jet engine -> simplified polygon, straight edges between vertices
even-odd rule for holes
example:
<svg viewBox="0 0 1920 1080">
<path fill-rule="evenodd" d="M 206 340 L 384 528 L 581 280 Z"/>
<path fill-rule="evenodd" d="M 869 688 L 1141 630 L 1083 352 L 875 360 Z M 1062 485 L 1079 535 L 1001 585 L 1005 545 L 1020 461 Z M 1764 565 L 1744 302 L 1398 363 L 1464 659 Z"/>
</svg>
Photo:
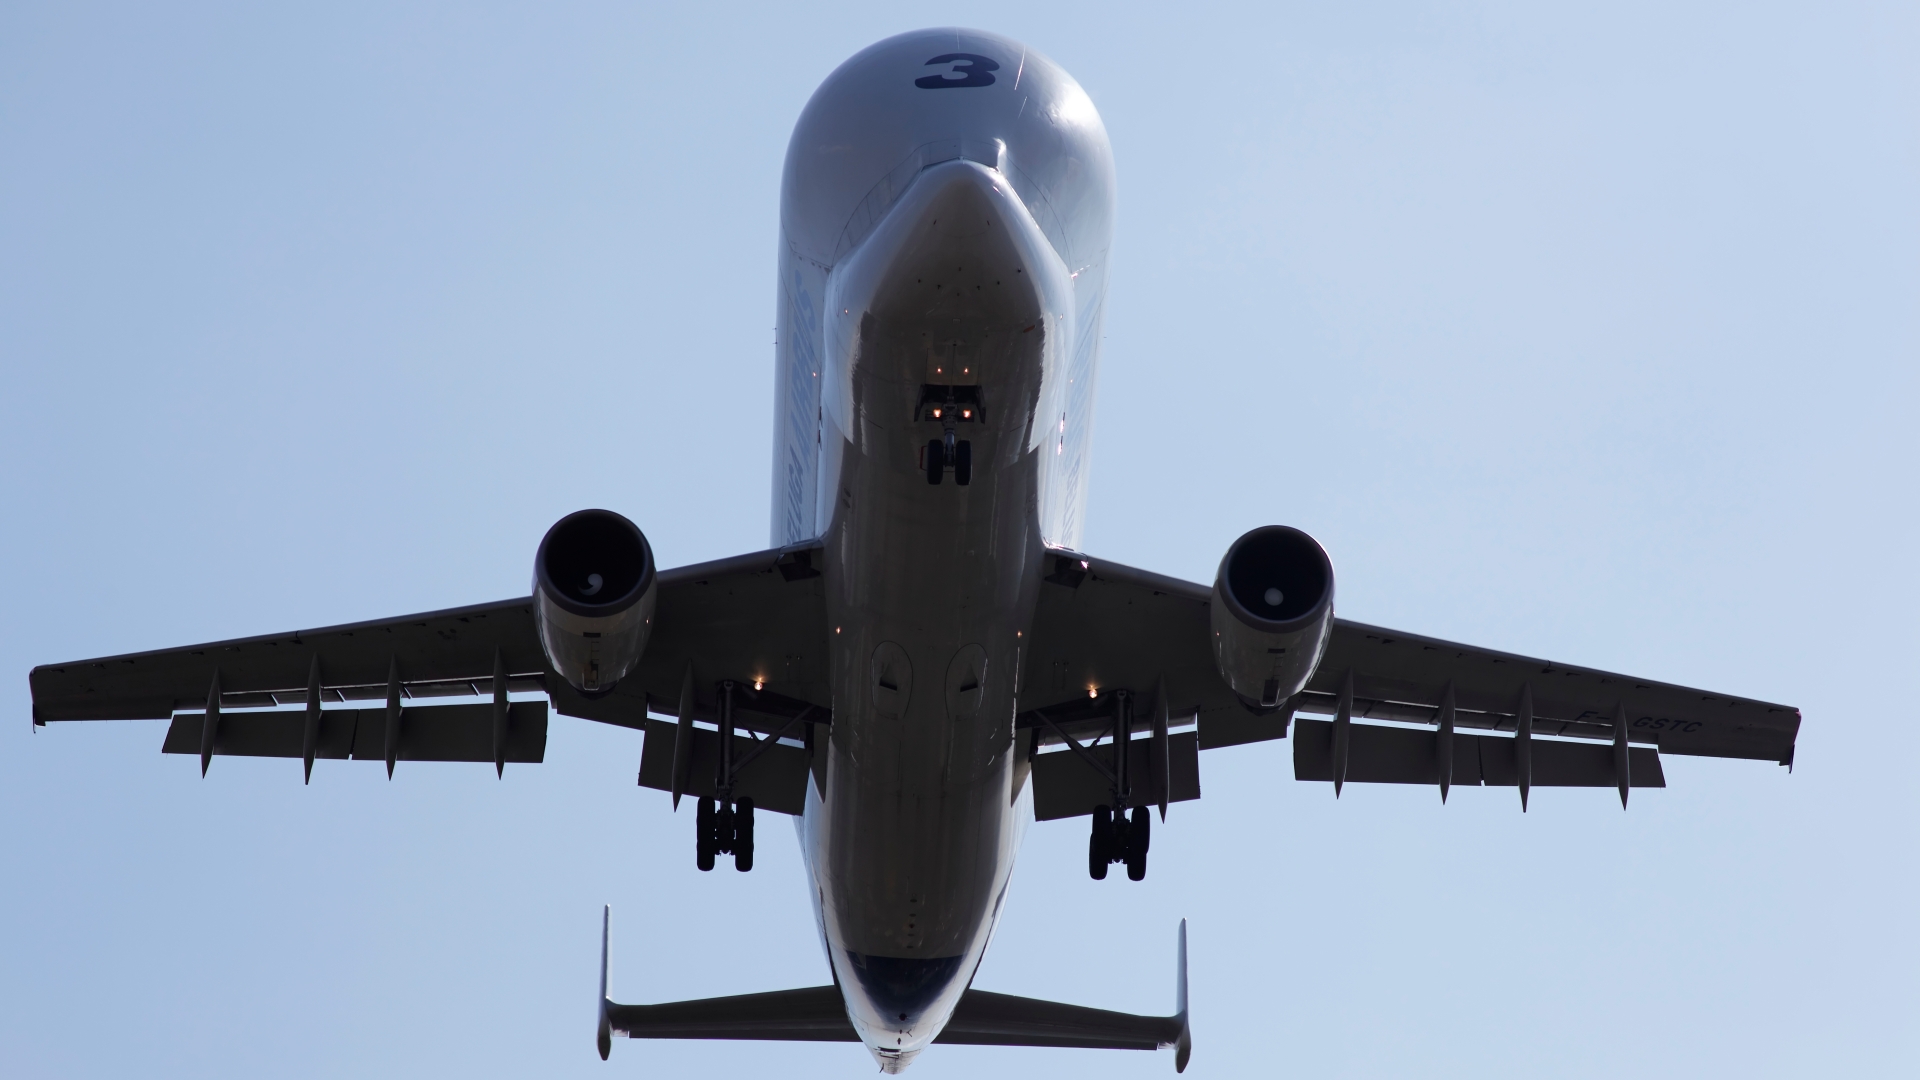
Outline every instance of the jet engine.
<svg viewBox="0 0 1920 1080">
<path fill-rule="evenodd" d="M 1222 677 L 1249 708 L 1264 712 L 1276 709 L 1303 688 L 1318 664 L 1329 639 L 1333 621 L 1334 574 L 1325 550 L 1308 533 L 1285 526 L 1266 526 L 1246 533 L 1229 548 L 1219 568 L 1213 588 L 1210 617 L 1216 663 Z"/>
<path fill-rule="evenodd" d="M 625 517 L 607 510 L 591 509 L 572 513 L 550 527 L 536 554 L 533 587 L 539 636 L 550 665 L 573 687 L 591 696 L 607 692 L 639 662 L 647 642 L 656 605 L 657 583 L 652 549 L 641 531 Z"/>
</svg>

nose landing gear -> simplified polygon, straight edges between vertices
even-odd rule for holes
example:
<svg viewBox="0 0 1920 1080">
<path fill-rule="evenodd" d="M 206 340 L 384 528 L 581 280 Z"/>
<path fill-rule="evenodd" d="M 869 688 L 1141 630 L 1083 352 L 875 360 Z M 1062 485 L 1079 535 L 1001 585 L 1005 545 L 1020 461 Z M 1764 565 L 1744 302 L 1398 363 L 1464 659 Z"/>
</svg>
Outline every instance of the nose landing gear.
<svg viewBox="0 0 1920 1080">
<path fill-rule="evenodd" d="M 940 484 L 947 468 L 952 468 L 956 485 L 963 486 L 971 484 L 971 442 L 957 438 L 955 425 L 985 423 L 986 413 L 977 385 L 944 385 L 928 384 L 922 386 L 919 404 L 914 413 L 915 421 L 938 421 L 943 435 L 926 443 L 922 458 L 922 465 L 930 485 Z"/>
<path fill-rule="evenodd" d="M 969 440 L 958 440 L 949 431 L 944 437 L 930 440 L 924 452 L 925 467 L 928 483 L 932 485 L 940 484 L 948 465 L 952 466 L 955 484 L 962 486 L 970 485 L 971 474 L 971 445 Z"/>
</svg>

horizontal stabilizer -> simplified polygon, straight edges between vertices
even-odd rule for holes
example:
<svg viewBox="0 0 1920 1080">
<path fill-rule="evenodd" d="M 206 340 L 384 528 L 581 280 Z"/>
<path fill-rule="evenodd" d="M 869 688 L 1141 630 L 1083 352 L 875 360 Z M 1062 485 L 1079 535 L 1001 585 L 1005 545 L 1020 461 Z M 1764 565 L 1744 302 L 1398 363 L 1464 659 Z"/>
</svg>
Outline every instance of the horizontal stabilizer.
<svg viewBox="0 0 1920 1080">
<path fill-rule="evenodd" d="M 850 1021 L 839 988 L 826 986 L 648 1005 L 606 1004 L 606 1014 L 613 1033 L 631 1038 L 860 1042 Z"/>
<path fill-rule="evenodd" d="M 1182 1016 L 1142 1016 L 969 989 L 935 1043 L 958 1044 L 1151 1050 L 1175 1045 L 1185 1025 Z"/>
<path fill-rule="evenodd" d="M 611 1032 L 631 1038 L 859 1042 L 838 987 L 827 986 L 649 1005 L 607 1004 L 606 1011 Z M 1143 1016 L 969 989 L 935 1043 L 1150 1050 L 1175 1044 L 1183 1028 L 1181 1017 Z"/>
<path fill-rule="evenodd" d="M 1082 1007 L 968 988 L 936 1043 L 978 1045 L 1147 1050 L 1174 1047 L 1176 1069 L 1184 1071 L 1191 1045 L 1187 1014 L 1186 937 L 1184 920 L 1180 928 L 1176 996 L 1178 1012 L 1171 1016 L 1146 1016 Z M 610 1033 L 638 1039 L 683 1039 L 859 1042 L 839 988 L 834 985 L 648 1005 L 621 1005 L 606 999 L 606 930 L 603 922 L 601 1041 L 603 1057 Z"/>
</svg>

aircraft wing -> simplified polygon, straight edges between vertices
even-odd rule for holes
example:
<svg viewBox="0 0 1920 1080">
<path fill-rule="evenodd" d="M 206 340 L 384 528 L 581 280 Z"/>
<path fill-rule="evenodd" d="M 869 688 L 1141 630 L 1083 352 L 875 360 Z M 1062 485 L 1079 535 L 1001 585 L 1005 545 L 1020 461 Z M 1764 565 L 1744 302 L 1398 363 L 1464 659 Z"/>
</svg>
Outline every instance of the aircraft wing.
<svg viewBox="0 0 1920 1080">
<path fill-rule="evenodd" d="M 1132 754 L 1170 797 L 1150 789 L 1135 801 L 1160 802 L 1199 797 L 1197 750 L 1286 737 L 1294 728 L 1297 779 L 1435 784 L 1442 759 L 1435 740 L 1449 686 L 1453 694 L 1452 785 L 1615 786 L 1627 774 L 1631 786 L 1664 786 L 1660 754 L 1745 758 L 1791 764 L 1800 716 L 1795 708 L 1486 649 L 1339 619 L 1313 678 L 1282 708 L 1262 713 L 1243 704 L 1218 674 L 1211 648 L 1211 588 L 1075 553 L 1050 552 L 1023 674 L 1021 726 L 1033 732 L 1036 813 L 1043 818 L 1089 813 L 1092 799 L 1106 803 L 1113 771 L 1073 744 L 1111 734 L 1111 690 L 1128 689 L 1141 701 L 1162 685 L 1169 728 L 1193 727 L 1190 750 L 1168 735 L 1165 766 L 1137 739 Z M 1335 721 L 1292 720 L 1296 711 L 1332 715 Z M 1513 745 L 1524 714 L 1530 738 L 1525 748 Z M 1626 738 L 1615 739 L 1623 716 Z"/>
<path fill-rule="evenodd" d="M 838 986 L 827 986 L 649 1005 L 606 1004 L 610 1034 L 637 1039 L 694 1039 L 859 1042 Z M 968 988 L 936 1043 L 1077 1048 L 1150 1050 L 1174 1046 L 1182 1033 L 1182 1018 L 1127 1014 Z"/>
<path fill-rule="evenodd" d="M 712 720 L 715 681 L 736 680 L 736 727 L 772 737 L 810 707 L 828 702 L 824 602 L 810 550 L 765 551 L 661 572 L 654 628 L 643 662 L 608 694 L 589 699 L 552 672 L 540 643 L 529 597 L 366 622 L 37 667 L 30 673 L 34 724 L 75 720 L 173 718 L 164 751 L 227 755 L 405 760 L 540 761 L 545 753 L 546 702 L 511 699 L 513 695 L 543 691 L 561 713 L 641 730 L 675 727 L 648 719 L 648 712 L 676 716 L 689 663 L 696 673 L 695 716 Z M 778 743 L 762 752 L 761 770 L 785 786 L 764 804 L 794 804 L 805 767 L 803 751 Z M 211 747 L 201 738 L 209 712 L 216 717 Z M 814 709 L 808 722 L 828 722 L 825 709 Z M 748 735 L 742 754 L 765 742 Z M 717 733 L 702 729 L 700 735 L 717 747 Z"/>
</svg>

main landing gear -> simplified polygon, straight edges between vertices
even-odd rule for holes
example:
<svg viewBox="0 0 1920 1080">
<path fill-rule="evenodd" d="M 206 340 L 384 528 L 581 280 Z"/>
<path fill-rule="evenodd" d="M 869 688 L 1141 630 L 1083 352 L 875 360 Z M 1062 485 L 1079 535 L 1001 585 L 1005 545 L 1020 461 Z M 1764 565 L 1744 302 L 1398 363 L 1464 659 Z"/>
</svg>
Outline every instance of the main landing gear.
<svg viewBox="0 0 1920 1080">
<path fill-rule="evenodd" d="M 1167 774 L 1164 686 L 1156 689 L 1152 709 L 1154 738 L 1143 745 L 1132 738 L 1135 727 L 1133 692 L 1119 687 L 1112 691 L 1113 725 L 1110 730 L 1111 764 L 1102 761 L 1063 732 L 1055 731 L 1082 757 L 1086 759 L 1111 782 L 1111 801 L 1094 808 L 1089 845 L 1089 874 L 1095 880 L 1105 880 L 1110 864 L 1125 863 L 1129 880 L 1140 881 L 1145 878 L 1151 834 L 1150 806 L 1136 804 L 1128 814 L 1127 803 L 1135 801 L 1136 794 L 1131 773 L 1141 764 L 1147 768 L 1145 791 L 1137 793 L 1146 801 L 1156 801 L 1164 815 L 1168 783 Z"/>
<path fill-rule="evenodd" d="M 754 806 L 752 798 L 743 798 L 734 803 L 721 799 L 716 806 L 716 799 L 704 797 L 699 800 L 696 816 L 697 867 L 703 872 L 714 870 L 717 854 L 732 854 L 737 871 L 746 872 L 752 870 L 754 847 Z"/>
<path fill-rule="evenodd" d="M 699 871 L 712 871 L 718 854 L 733 854 L 737 871 L 746 872 L 752 870 L 754 847 L 754 801 L 750 798 L 731 799 L 736 768 L 734 757 L 734 681 L 724 679 L 718 686 L 720 758 L 715 783 L 718 798 L 702 797 L 699 801 L 696 816 L 696 861 Z M 689 666 L 682 694 L 682 731 L 691 731 L 692 689 L 692 670 Z M 784 734 L 785 730 L 769 738 L 764 747 Z M 757 755 L 756 751 L 739 764 L 743 766 Z"/>
<path fill-rule="evenodd" d="M 1105 880 L 1110 864 L 1125 862 L 1129 880 L 1140 881 L 1145 877 L 1151 829 L 1151 819 L 1148 807 L 1142 806 L 1133 808 L 1130 821 L 1124 810 L 1117 814 L 1108 806 L 1102 805 L 1095 809 L 1092 820 L 1092 831 L 1089 844 L 1089 873 L 1094 880 Z"/>
</svg>

